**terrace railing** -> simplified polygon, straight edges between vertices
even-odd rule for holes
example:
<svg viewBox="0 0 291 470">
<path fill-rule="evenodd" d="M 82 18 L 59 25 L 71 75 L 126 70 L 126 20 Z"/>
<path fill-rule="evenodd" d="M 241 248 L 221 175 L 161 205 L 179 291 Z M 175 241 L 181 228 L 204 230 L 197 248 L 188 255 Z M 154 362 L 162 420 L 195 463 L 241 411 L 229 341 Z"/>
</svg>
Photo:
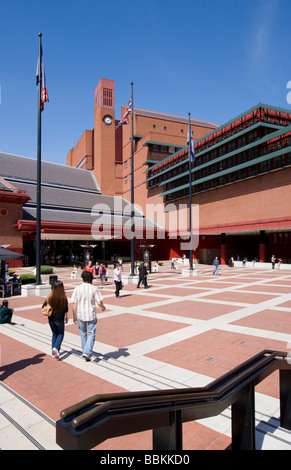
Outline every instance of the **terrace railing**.
<svg viewBox="0 0 291 470">
<path fill-rule="evenodd" d="M 95 395 L 61 411 L 60 415 L 61 419 L 56 423 L 56 442 L 62 449 L 91 449 L 107 439 L 148 430 L 153 430 L 153 450 L 182 450 L 183 446 L 182 423 L 218 415 L 231 405 L 232 441 L 232 450 L 255 450 L 255 386 L 275 371 L 279 369 L 280 403 L 280 425 L 291 431 L 291 366 L 286 352 L 264 350 L 203 388 L 189 388 Z"/>
</svg>

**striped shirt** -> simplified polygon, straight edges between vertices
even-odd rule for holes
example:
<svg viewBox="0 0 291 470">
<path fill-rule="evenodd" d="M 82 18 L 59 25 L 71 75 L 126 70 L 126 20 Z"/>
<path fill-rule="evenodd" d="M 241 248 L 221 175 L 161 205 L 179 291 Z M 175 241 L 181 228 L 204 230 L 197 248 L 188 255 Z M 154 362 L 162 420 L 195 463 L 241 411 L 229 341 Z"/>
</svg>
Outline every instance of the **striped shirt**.
<svg viewBox="0 0 291 470">
<path fill-rule="evenodd" d="M 87 283 L 83 283 L 75 288 L 72 295 L 71 302 L 77 304 L 77 318 L 83 321 L 93 321 L 96 317 L 96 307 L 103 299 L 97 287 L 91 284 Z"/>
</svg>

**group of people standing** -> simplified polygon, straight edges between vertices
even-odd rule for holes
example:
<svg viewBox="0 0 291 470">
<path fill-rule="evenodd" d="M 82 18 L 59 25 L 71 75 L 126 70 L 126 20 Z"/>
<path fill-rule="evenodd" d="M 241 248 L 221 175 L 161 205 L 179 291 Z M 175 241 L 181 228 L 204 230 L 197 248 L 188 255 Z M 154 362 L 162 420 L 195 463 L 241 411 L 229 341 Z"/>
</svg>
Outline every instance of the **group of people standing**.
<svg viewBox="0 0 291 470">
<path fill-rule="evenodd" d="M 94 278 L 94 275 L 98 277 L 99 275 L 102 285 L 104 285 L 104 282 L 107 281 L 107 269 L 103 263 L 99 264 L 97 261 L 93 267 L 92 261 L 89 261 L 84 270 L 92 273 Z"/>
</svg>

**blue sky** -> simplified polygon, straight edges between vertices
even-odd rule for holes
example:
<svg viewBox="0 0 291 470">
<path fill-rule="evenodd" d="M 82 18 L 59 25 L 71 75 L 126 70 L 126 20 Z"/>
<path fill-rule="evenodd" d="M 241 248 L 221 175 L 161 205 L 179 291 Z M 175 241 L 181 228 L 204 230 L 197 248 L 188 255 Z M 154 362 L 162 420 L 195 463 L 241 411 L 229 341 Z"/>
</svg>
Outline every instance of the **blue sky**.
<svg viewBox="0 0 291 470">
<path fill-rule="evenodd" d="M 42 115 L 42 160 L 65 164 L 67 154 L 74 141 L 75 145 L 85 129 L 92 129 L 94 91 L 101 77 L 115 80 L 115 101 L 116 117 L 120 118 L 121 104 L 127 104 L 130 94 L 130 82 L 134 81 L 134 107 L 185 116 L 207 120 L 221 125 L 260 102 L 284 108 L 291 109 L 287 101 L 287 84 L 291 77 L 291 47 L 290 34 L 291 0 L 129 0 L 125 1 L 75 0 L 12 0 L 2 3 L 0 11 L 0 151 L 36 158 L 37 150 L 37 90 L 35 76 L 38 53 L 38 33 L 42 32 L 42 39 L 45 69 L 49 100 Z"/>
</svg>

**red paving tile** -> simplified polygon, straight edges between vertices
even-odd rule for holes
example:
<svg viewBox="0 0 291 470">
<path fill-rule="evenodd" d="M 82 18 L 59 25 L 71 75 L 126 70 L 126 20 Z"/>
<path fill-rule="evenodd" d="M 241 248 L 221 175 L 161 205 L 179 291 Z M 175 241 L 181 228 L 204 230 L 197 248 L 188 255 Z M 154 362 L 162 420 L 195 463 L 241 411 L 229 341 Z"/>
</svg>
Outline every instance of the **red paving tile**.
<svg viewBox="0 0 291 470">
<path fill-rule="evenodd" d="M 283 285 L 283 286 L 285 285 L 290 287 L 290 292 L 291 290 L 291 279 L 281 279 L 279 280 L 274 280 L 266 282 L 265 285 Z"/>
<path fill-rule="evenodd" d="M 148 357 L 180 367 L 187 367 L 187 369 L 213 378 L 217 378 L 231 370 L 251 357 L 265 349 L 286 350 L 286 343 L 270 339 L 213 329 L 170 346 L 163 348 L 151 353 L 147 354 Z M 278 387 L 270 390 L 268 386 L 268 394 L 278 397 Z"/>
<path fill-rule="evenodd" d="M 156 306 L 145 310 L 149 311 L 150 310 L 161 313 L 204 320 L 207 320 L 226 314 L 235 310 L 238 310 L 243 307 L 236 308 L 233 306 L 208 302 L 203 302 L 196 300 L 182 300 L 179 302 L 174 302 L 170 304 L 160 306 Z"/>
<path fill-rule="evenodd" d="M 208 299 L 222 301 L 234 302 L 250 304 L 257 304 L 266 301 L 270 300 L 275 296 L 271 294 L 270 295 L 252 292 L 248 293 L 249 292 L 241 292 L 237 291 L 229 291 L 213 294 L 203 296 L 203 298 Z"/>
<path fill-rule="evenodd" d="M 246 277 L 241 277 L 239 276 L 235 278 L 236 279 L 231 278 L 231 282 L 235 284 L 250 284 L 254 282 L 258 282 L 264 280 L 261 278 L 250 279 Z"/>
<path fill-rule="evenodd" d="M 20 316 L 23 318 L 38 322 L 39 323 L 44 324 L 48 322 L 48 318 L 42 314 L 40 306 L 36 306 L 32 308 L 31 308 L 28 310 L 23 310 L 15 312 L 14 313 L 15 315 Z"/>
<path fill-rule="evenodd" d="M 13 296 L 15 297 L 8 298 L 9 306 L 13 309 L 18 308 L 22 308 L 28 306 L 37 306 L 42 305 L 44 301 L 44 297 L 36 296 L 27 297 L 17 296 Z"/>
<path fill-rule="evenodd" d="M 119 314 L 113 318 L 103 318 L 99 316 L 96 331 L 96 340 L 105 344 L 109 344 L 118 348 L 122 348 L 139 342 L 144 341 L 153 337 L 153 331 L 156 337 L 157 336 L 177 330 L 186 326 L 186 324 L 150 318 L 138 315 L 130 314 Z M 78 334 L 78 329 L 77 325 L 70 325 L 66 327 L 66 331 Z"/>
<path fill-rule="evenodd" d="M 276 310 L 269 310 L 264 310 L 234 322 L 231 324 L 254 328 L 258 328 L 268 330 L 275 332 L 279 332 L 287 334 L 291 334 L 291 312 L 287 312 Z"/>
<path fill-rule="evenodd" d="M 124 307 L 133 307 L 141 305 L 143 305 L 143 303 L 150 303 L 157 302 L 162 299 L 157 296 L 152 295 L 148 295 L 148 291 L 147 289 L 146 294 L 136 295 L 130 293 L 130 294 L 123 292 L 117 299 L 114 295 L 104 299 L 104 303 L 106 306 L 109 305 L 116 305 Z"/>
<path fill-rule="evenodd" d="M 183 296 L 193 295 L 202 293 L 206 293 L 204 289 L 200 289 L 190 286 L 192 287 L 173 287 L 165 289 L 159 289 L 154 292 L 158 295 L 162 295 Z"/>
<path fill-rule="evenodd" d="M 267 284 L 249 286 L 245 287 L 245 286 L 237 288 L 238 293 L 240 289 L 245 290 L 252 292 L 256 292 L 259 293 L 263 292 L 266 293 L 270 293 L 281 294 L 290 293 L 291 290 L 290 287 L 277 285 L 273 284 Z"/>
<path fill-rule="evenodd" d="M 289 308 L 291 309 L 291 300 L 290 300 L 286 302 L 284 302 L 279 304 L 280 307 Z"/>
<path fill-rule="evenodd" d="M 167 278 L 167 279 L 159 277 L 160 278 L 156 278 L 156 279 L 151 277 L 149 282 L 150 282 L 151 285 L 164 285 L 166 280 L 167 285 L 172 286 L 172 285 L 176 286 L 180 284 L 180 279 L 175 279 Z"/>
<path fill-rule="evenodd" d="M 15 311 L 14 314 L 21 317 L 25 319 L 31 320 L 42 324 L 48 323 L 48 318 L 42 314 L 41 307 L 44 301 L 42 298 L 38 306 L 32 306 L 31 308 L 27 309 L 23 309 Z M 70 303 L 69 306 L 68 317 L 69 319 L 73 317 L 72 312 L 72 307 Z"/>
<path fill-rule="evenodd" d="M 233 287 L 234 287 L 238 284 L 231 282 L 222 282 L 217 280 L 216 282 L 209 281 L 198 283 L 193 284 L 193 287 L 198 288 L 204 288 L 203 290 L 205 293 L 205 289 L 223 289 Z"/>
<path fill-rule="evenodd" d="M 101 393 L 112 393 L 125 391 L 124 389 L 76 368 L 62 361 L 57 361 L 52 357 L 24 344 L 14 340 L 4 335 L 1 335 L 1 353 L 0 380 L 47 415 L 54 420 L 59 419 L 61 410 L 90 396 Z"/>
</svg>

